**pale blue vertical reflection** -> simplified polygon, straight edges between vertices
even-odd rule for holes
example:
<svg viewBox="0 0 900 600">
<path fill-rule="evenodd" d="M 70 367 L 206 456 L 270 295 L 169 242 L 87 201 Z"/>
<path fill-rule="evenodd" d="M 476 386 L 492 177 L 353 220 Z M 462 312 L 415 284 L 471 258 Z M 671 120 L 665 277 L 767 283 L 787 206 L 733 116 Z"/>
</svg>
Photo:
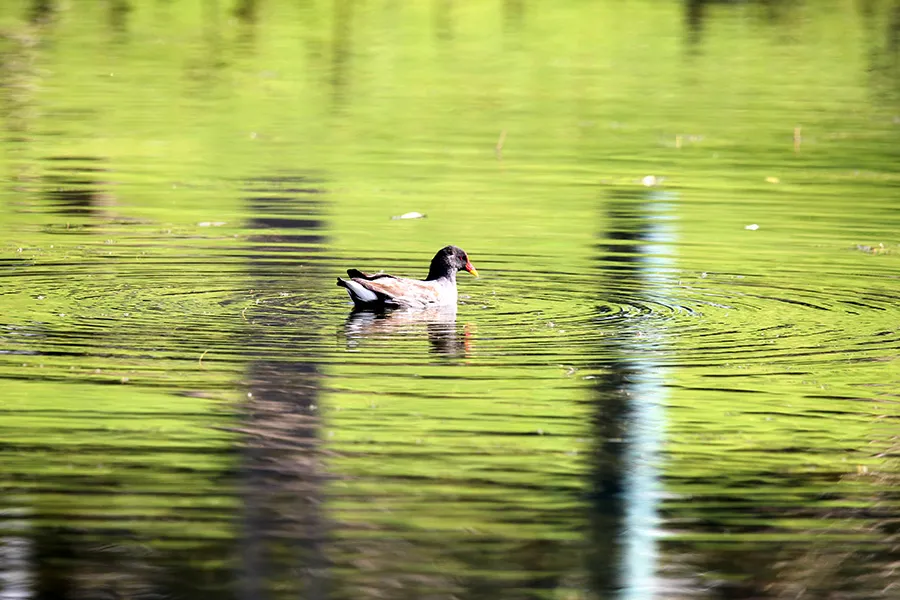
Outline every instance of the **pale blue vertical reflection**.
<svg viewBox="0 0 900 600">
<path fill-rule="evenodd" d="M 25 510 L 13 508 L 0 511 L 0 559 L 0 600 L 28 600 L 34 596 L 32 568 L 34 564 L 32 544 L 29 538 L 19 534 L 26 533 L 30 528 L 30 523 L 27 519 L 27 514 Z"/>
<path fill-rule="evenodd" d="M 623 587 L 620 596 L 624 600 L 646 600 L 655 596 L 658 591 L 656 576 L 658 561 L 657 539 L 659 528 L 658 504 L 661 490 L 659 480 L 658 453 L 662 444 L 664 417 L 662 404 L 664 397 L 663 378 L 658 366 L 648 360 L 636 364 L 640 380 L 633 385 L 632 405 L 634 422 L 629 427 L 624 463 L 626 470 L 624 496 L 625 513 L 624 520 L 624 546 L 622 570 Z"/>
<path fill-rule="evenodd" d="M 633 350 L 639 358 L 633 362 L 635 378 L 630 388 L 633 393 L 631 404 L 633 422 L 628 425 L 624 461 L 624 549 L 621 568 L 623 586 L 620 593 L 621 600 L 646 600 L 656 597 L 661 591 L 658 576 L 659 503 L 662 489 L 660 484 L 659 455 L 664 436 L 665 371 L 661 365 L 646 357 L 648 347 L 658 348 L 665 342 L 664 333 L 655 323 L 660 323 L 655 319 L 649 319 L 650 326 L 641 328 Z M 640 249 L 641 262 L 640 275 L 645 281 L 644 291 L 649 295 L 664 298 L 672 298 L 670 286 L 671 277 L 666 275 L 674 267 L 673 244 L 676 235 L 670 195 L 658 192 L 650 194 L 651 203 L 644 207 L 649 212 L 650 228 L 645 238 L 647 242 Z"/>
</svg>

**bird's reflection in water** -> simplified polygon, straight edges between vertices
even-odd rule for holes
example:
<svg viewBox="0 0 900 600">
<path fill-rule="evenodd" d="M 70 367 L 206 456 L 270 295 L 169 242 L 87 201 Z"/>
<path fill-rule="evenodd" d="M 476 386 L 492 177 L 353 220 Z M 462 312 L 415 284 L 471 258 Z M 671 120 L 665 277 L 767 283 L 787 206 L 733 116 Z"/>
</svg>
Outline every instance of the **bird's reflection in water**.
<svg viewBox="0 0 900 600">
<path fill-rule="evenodd" d="M 388 340 L 400 338 L 404 340 L 413 341 L 421 336 L 426 336 L 432 353 L 447 357 L 459 357 L 464 358 L 470 356 L 473 341 L 472 328 L 469 324 L 457 326 L 457 306 L 450 306 L 416 310 L 397 310 L 384 312 L 358 311 L 351 312 L 346 321 L 344 330 L 349 348 L 356 348 L 368 340 Z"/>
</svg>

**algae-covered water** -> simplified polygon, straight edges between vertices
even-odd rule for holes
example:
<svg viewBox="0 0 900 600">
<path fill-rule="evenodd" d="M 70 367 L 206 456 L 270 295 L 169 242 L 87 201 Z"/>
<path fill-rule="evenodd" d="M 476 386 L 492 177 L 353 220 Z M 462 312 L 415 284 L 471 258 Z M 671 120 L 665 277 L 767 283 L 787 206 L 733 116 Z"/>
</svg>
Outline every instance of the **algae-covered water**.
<svg viewBox="0 0 900 600">
<path fill-rule="evenodd" d="M 659 599 L 851 599 L 896 597 L 900 503 L 900 23 L 896 2 L 651 2 L 451 1 L 211 2 L 6 0 L 0 11 L 0 598 Z M 446 243 L 464 247 L 482 277 L 460 274 L 458 311 L 355 314 L 335 279 L 349 267 L 423 277 L 432 254 Z"/>
</svg>

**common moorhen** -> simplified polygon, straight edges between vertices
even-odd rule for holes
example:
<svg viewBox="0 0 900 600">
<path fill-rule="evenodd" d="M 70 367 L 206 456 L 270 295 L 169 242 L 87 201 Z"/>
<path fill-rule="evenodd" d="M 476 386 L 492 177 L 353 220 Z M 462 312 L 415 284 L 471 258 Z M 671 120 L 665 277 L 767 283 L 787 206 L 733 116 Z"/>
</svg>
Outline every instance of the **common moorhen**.
<svg viewBox="0 0 900 600">
<path fill-rule="evenodd" d="M 463 269 L 478 277 L 477 271 L 462 249 L 451 245 L 443 248 L 432 259 L 427 278 L 423 280 L 398 277 L 384 273 L 368 274 L 355 269 L 347 269 L 349 279 L 337 278 L 337 285 L 345 288 L 353 301 L 356 308 L 374 309 L 395 308 L 418 308 L 453 305 L 457 304 L 456 272 Z"/>
</svg>

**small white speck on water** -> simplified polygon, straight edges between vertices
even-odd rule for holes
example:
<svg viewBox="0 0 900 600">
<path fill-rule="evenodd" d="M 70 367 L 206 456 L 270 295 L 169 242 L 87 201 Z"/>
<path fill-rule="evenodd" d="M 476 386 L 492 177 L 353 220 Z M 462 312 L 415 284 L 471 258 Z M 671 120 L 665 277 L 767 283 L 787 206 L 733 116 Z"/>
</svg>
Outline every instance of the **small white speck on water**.
<svg viewBox="0 0 900 600">
<path fill-rule="evenodd" d="M 747 230 L 749 230 L 754 231 L 759 229 L 759 225 L 757 224 L 750 224 L 743 227 Z"/>
<path fill-rule="evenodd" d="M 391 219 L 394 220 L 419 219 L 427 217 L 425 214 L 413 211 L 412 212 L 408 212 L 398 216 L 392 216 Z"/>
</svg>

